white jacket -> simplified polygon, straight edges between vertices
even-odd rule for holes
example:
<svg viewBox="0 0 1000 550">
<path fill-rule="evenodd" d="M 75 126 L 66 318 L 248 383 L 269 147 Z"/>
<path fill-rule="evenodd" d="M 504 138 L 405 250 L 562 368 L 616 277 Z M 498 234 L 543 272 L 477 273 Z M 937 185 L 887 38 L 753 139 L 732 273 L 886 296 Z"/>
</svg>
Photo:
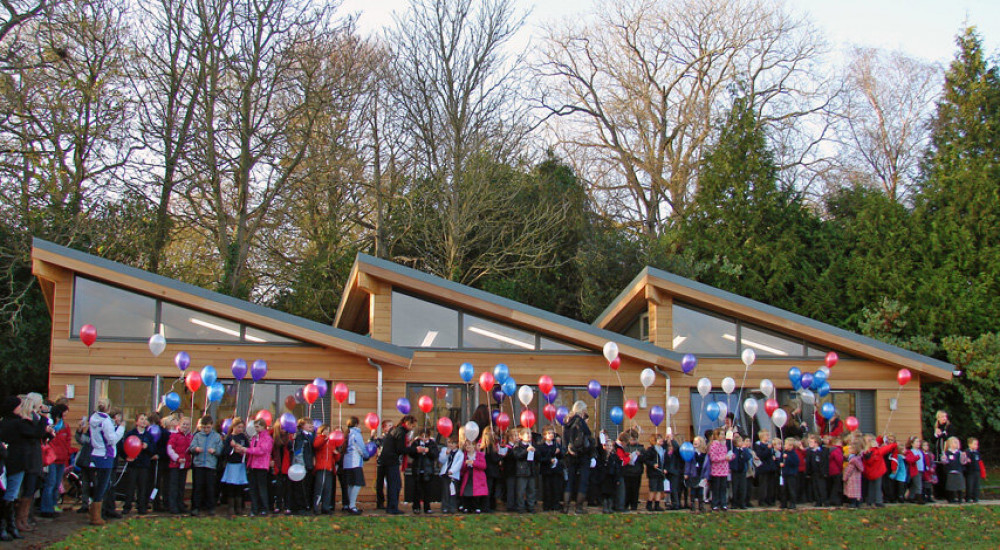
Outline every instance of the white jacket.
<svg viewBox="0 0 1000 550">
<path fill-rule="evenodd" d="M 461 474 L 461 468 L 464 461 L 464 453 L 457 449 L 449 467 L 449 462 L 448 464 L 450 451 L 445 447 L 441 449 L 439 456 L 439 463 L 442 465 L 439 473 L 443 476 L 448 476 L 455 481 L 460 480 Z"/>
<path fill-rule="evenodd" d="M 124 435 L 124 426 L 116 427 L 110 416 L 105 413 L 95 412 L 90 418 L 90 435 L 92 450 L 91 456 L 94 457 L 116 456 L 116 446 L 118 442 Z"/>
</svg>

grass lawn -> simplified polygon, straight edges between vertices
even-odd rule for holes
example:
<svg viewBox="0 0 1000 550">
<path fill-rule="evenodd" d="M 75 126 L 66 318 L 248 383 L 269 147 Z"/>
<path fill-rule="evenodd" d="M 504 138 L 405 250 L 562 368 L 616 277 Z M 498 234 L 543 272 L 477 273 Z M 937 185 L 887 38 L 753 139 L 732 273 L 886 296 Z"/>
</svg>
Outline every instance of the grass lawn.
<svg viewBox="0 0 1000 550">
<path fill-rule="evenodd" d="M 815 510 L 786 513 L 775 511 L 693 515 L 687 512 L 670 513 L 569 516 L 559 514 L 414 517 L 410 516 L 320 517 L 237 518 L 133 518 L 101 528 L 86 528 L 50 548 L 150 548 L 158 550 L 190 548 L 279 548 L 286 549 L 322 547 L 379 548 L 404 546 L 473 547 L 536 548 L 540 547 L 625 548 L 732 546 L 778 548 L 804 547 L 827 548 L 858 548 L 862 544 L 880 543 L 880 548 L 929 548 L 933 547 L 996 548 L 1000 540 L 1000 507 L 983 506 L 945 507 L 921 507 L 911 505 L 875 510 Z"/>
</svg>

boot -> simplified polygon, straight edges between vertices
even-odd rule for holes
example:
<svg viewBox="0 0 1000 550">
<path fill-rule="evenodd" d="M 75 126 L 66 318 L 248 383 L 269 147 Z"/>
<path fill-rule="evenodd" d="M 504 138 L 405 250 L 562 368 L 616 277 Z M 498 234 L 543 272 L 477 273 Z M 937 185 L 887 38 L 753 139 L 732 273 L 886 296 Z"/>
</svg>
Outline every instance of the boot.
<svg viewBox="0 0 1000 550">
<path fill-rule="evenodd" d="M 91 502 L 89 509 L 89 514 L 90 524 L 93 525 L 100 526 L 105 525 L 105 521 L 102 517 L 102 502 Z"/>
<path fill-rule="evenodd" d="M 243 516 L 243 501 L 242 496 L 233 498 L 233 504 L 236 517 L 237 516 Z"/>
<path fill-rule="evenodd" d="M 8 506 L 7 501 L 0 500 L 0 541 L 8 542 L 15 539 L 15 533 L 17 538 L 21 538 L 14 525 L 9 520 L 7 512 Z"/>
<path fill-rule="evenodd" d="M 646 505 L 646 510 L 649 511 L 653 511 L 653 507 L 652 502 L 653 501 L 647 500 Z"/>
<path fill-rule="evenodd" d="M 563 498 L 563 506 L 562 511 L 565 515 L 570 513 L 571 501 L 572 496 L 570 492 L 565 492 Z"/>
<path fill-rule="evenodd" d="M 577 496 L 576 507 L 576 514 L 587 514 L 586 503 L 586 495 L 581 494 Z"/>
<path fill-rule="evenodd" d="M 35 529 L 28 524 L 28 518 L 32 502 L 32 498 L 22 498 L 17 501 L 16 515 L 15 519 L 18 529 L 23 532 L 30 532 Z"/>
<path fill-rule="evenodd" d="M 656 501 L 654 504 L 653 511 L 660 512 L 665 510 L 661 508 L 661 504 L 660 501 Z"/>
</svg>

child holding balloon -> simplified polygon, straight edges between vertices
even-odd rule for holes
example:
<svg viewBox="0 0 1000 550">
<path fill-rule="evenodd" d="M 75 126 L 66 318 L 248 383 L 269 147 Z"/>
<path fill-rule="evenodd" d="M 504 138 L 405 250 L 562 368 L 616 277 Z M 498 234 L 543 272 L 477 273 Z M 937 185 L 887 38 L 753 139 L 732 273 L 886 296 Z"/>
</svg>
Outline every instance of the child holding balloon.
<svg viewBox="0 0 1000 550">
<path fill-rule="evenodd" d="M 774 506 L 776 502 L 777 474 L 777 466 L 776 455 L 772 447 L 769 430 L 759 430 L 758 435 L 758 441 L 753 444 L 753 452 L 757 461 L 756 472 L 756 477 L 758 484 L 758 506 Z"/>
<path fill-rule="evenodd" d="M 524 427 L 519 431 L 520 442 L 512 448 L 511 453 L 515 461 L 516 495 L 514 510 L 526 513 L 534 513 L 534 509 L 536 497 L 536 477 L 538 473 L 536 455 L 536 449 L 532 442 L 532 434 L 529 428 Z"/>
<path fill-rule="evenodd" d="M 726 447 L 725 430 L 720 428 L 713 431 L 712 437 L 713 439 L 709 447 L 708 453 L 710 465 L 712 511 L 728 511 L 727 488 L 727 481 L 730 474 L 730 460 L 734 456 Z"/>
<path fill-rule="evenodd" d="M 235 451 L 247 457 L 248 479 L 250 487 L 251 507 L 251 516 L 265 516 L 270 508 L 270 501 L 268 497 L 268 475 L 271 463 L 273 446 L 273 440 L 267 428 L 266 420 L 258 418 L 255 423 L 256 434 L 251 438 L 248 447 L 237 444 L 234 448 Z"/>
<path fill-rule="evenodd" d="M 797 452 L 798 442 L 793 438 L 786 438 L 784 444 L 784 450 L 781 455 L 779 463 L 781 477 L 780 484 L 782 486 L 781 505 L 781 509 L 796 509 L 796 503 L 800 459 Z"/>
<path fill-rule="evenodd" d="M 606 454 L 603 457 L 603 476 L 601 485 L 602 503 L 602 512 L 609 515 L 615 511 L 617 497 L 620 492 L 620 488 L 624 482 L 621 456 L 618 452 L 618 446 L 613 439 L 608 439 L 605 445 Z"/>
<path fill-rule="evenodd" d="M 190 464 L 188 453 L 192 437 L 189 433 L 191 425 L 190 418 L 183 418 L 178 423 L 175 430 L 170 435 L 166 450 L 170 459 L 169 468 L 169 491 L 168 504 L 170 513 L 179 514 L 188 512 L 183 500 L 188 471 Z"/>
<path fill-rule="evenodd" d="M 438 447 L 431 434 L 430 428 L 422 428 L 417 437 L 408 448 L 407 452 L 411 459 L 411 470 L 414 482 L 414 496 L 412 504 L 413 514 L 419 514 L 423 504 L 423 513 L 428 514 L 432 513 L 431 506 L 431 485 L 437 478 L 434 465 L 439 455 Z"/>
<path fill-rule="evenodd" d="M 848 445 L 845 450 L 849 456 L 844 467 L 842 475 L 844 488 L 844 494 L 848 501 L 849 508 L 860 508 L 863 495 L 862 487 L 864 466 L 860 453 L 856 452 L 856 448 L 852 445 Z"/>
<path fill-rule="evenodd" d="M 150 460 L 155 450 L 155 442 L 148 428 L 147 415 L 140 413 L 135 416 L 135 427 L 125 434 L 123 441 L 123 449 L 127 465 L 124 471 L 122 480 L 125 494 L 125 502 L 123 508 L 123 514 L 128 514 L 131 510 L 135 503 L 138 514 L 143 515 L 148 512 L 150 474 Z M 138 442 L 137 448 L 130 442 Z"/>
<path fill-rule="evenodd" d="M 561 445 L 556 440 L 555 428 L 551 425 L 547 425 L 542 432 L 543 440 L 538 447 L 537 457 L 541 472 L 543 507 L 543 511 L 555 511 L 559 509 L 559 499 L 561 495 L 561 488 L 563 473 L 563 453 Z"/>
<path fill-rule="evenodd" d="M 462 465 L 464 458 L 464 453 L 459 450 L 459 444 L 457 435 L 453 435 L 447 440 L 446 447 L 439 452 L 438 461 L 441 465 L 440 476 L 442 482 L 441 513 L 446 514 L 457 512 L 457 498 L 460 488 Z"/>
<path fill-rule="evenodd" d="M 216 499 L 216 475 L 218 463 L 218 458 L 222 452 L 223 441 L 221 436 L 214 428 L 214 420 L 210 415 L 206 415 L 201 418 L 198 426 L 199 430 L 190 440 L 189 451 L 192 456 L 193 475 L 192 516 L 197 516 L 200 510 L 204 510 L 208 516 L 213 516 Z"/>
<path fill-rule="evenodd" d="M 691 460 L 687 461 L 684 474 L 685 483 L 689 490 L 690 496 L 691 513 L 703 511 L 703 498 L 710 470 L 710 464 L 706 455 L 707 448 L 704 438 L 700 436 L 696 436 L 693 441 L 693 445 L 695 453 Z"/>
<path fill-rule="evenodd" d="M 221 481 L 223 488 L 223 496 L 228 503 L 229 515 L 234 516 L 242 515 L 243 503 L 243 491 L 249 483 L 244 456 L 234 450 L 239 447 L 247 447 L 250 443 L 245 431 L 245 423 L 240 417 L 234 417 L 231 421 L 229 432 L 223 444 L 223 456 L 225 465 Z"/>
</svg>

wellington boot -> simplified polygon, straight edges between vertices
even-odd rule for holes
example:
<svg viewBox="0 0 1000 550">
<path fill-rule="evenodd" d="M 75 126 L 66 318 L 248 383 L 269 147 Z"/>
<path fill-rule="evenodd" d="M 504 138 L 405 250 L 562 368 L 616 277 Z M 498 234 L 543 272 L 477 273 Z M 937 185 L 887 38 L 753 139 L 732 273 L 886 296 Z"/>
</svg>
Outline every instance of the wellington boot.
<svg viewBox="0 0 1000 550">
<path fill-rule="evenodd" d="M 102 506 L 102 502 L 91 502 L 89 509 L 89 514 L 90 524 L 100 526 L 106 523 L 101 514 Z"/>
<path fill-rule="evenodd" d="M 34 527 L 31 527 L 28 522 L 28 518 L 32 502 L 32 498 L 21 498 L 16 503 L 17 508 L 16 511 L 16 524 L 18 529 L 22 532 L 29 532 L 34 531 Z"/>
<path fill-rule="evenodd" d="M 7 512 L 8 504 L 6 501 L 0 500 L 0 541 L 8 542 L 15 539 L 15 533 L 17 534 L 17 538 L 21 538 L 15 526 L 11 523 L 11 518 Z"/>
<path fill-rule="evenodd" d="M 571 493 L 566 492 L 563 496 L 563 505 L 562 512 L 565 514 L 569 514 L 571 510 L 571 504 L 572 504 L 571 500 L 572 496 Z"/>
<path fill-rule="evenodd" d="M 577 496 L 576 505 L 576 514 L 587 514 L 586 502 L 586 498 L 587 498 L 585 494 L 581 494 Z"/>
</svg>

